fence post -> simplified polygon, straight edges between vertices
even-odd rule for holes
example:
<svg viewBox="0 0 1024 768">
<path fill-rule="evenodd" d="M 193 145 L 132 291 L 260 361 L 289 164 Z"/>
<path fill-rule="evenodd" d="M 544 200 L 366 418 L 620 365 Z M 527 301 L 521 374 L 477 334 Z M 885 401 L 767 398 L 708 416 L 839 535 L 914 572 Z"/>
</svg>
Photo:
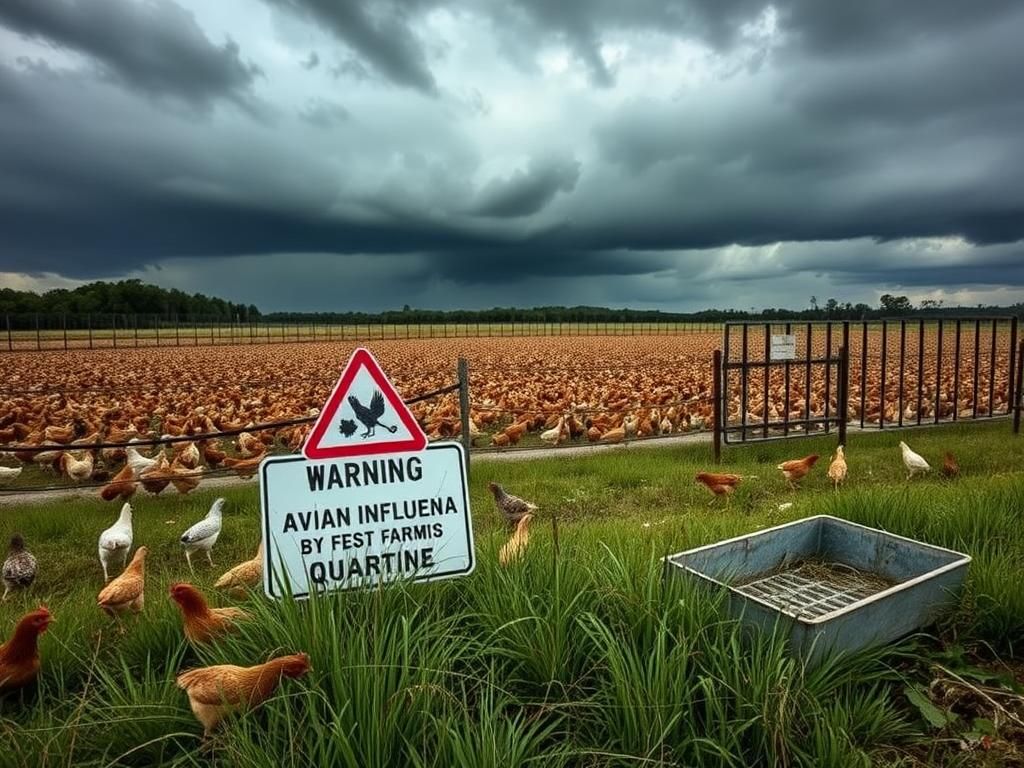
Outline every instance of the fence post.
<svg viewBox="0 0 1024 768">
<path fill-rule="evenodd" d="M 839 445 L 846 446 L 849 396 L 849 349 L 850 325 L 848 321 L 844 321 L 842 329 L 842 348 L 840 352 L 840 366 L 839 393 L 842 397 L 838 398 L 839 433 Z"/>
<path fill-rule="evenodd" d="M 37 351 L 41 350 L 41 341 L 40 330 L 39 315 L 40 314 L 36 313 L 35 318 L 36 329 Z"/>
<path fill-rule="evenodd" d="M 134 345 L 136 348 L 139 346 L 138 339 L 138 319 L 137 315 L 133 314 L 132 317 L 133 322 L 134 340 Z"/>
<path fill-rule="evenodd" d="M 722 424 L 722 351 L 716 349 L 713 354 L 713 387 L 712 391 L 713 401 L 713 450 L 715 463 L 720 463 L 721 459 Z"/>
<path fill-rule="evenodd" d="M 461 356 L 458 360 L 459 399 L 460 409 L 461 432 L 466 456 L 466 469 L 468 478 L 470 468 L 470 457 L 472 446 L 472 438 L 470 434 L 469 391 L 469 378 L 468 361 Z"/>
<path fill-rule="evenodd" d="M 11 328 L 10 315 L 5 313 L 6 327 L 7 330 L 8 348 L 9 351 L 13 351 L 13 343 L 12 332 Z"/>
<path fill-rule="evenodd" d="M 161 318 L 159 314 L 154 315 L 155 333 L 156 346 L 159 347 L 160 345 L 160 338 L 159 334 Z"/>
<path fill-rule="evenodd" d="M 1008 389 L 1010 400 L 1010 408 L 1016 402 L 1013 398 L 1015 393 L 1018 380 L 1016 376 L 1017 355 L 1018 319 L 1015 315 L 1011 321 L 1009 355 Z"/>
<path fill-rule="evenodd" d="M 1015 389 L 1012 395 L 1013 401 L 1013 428 L 1014 434 L 1019 434 L 1020 430 L 1021 414 L 1022 402 L 1021 404 L 1022 389 L 1024 389 L 1024 342 L 1021 342 L 1017 352 L 1017 371 L 1016 376 Z"/>
</svg>

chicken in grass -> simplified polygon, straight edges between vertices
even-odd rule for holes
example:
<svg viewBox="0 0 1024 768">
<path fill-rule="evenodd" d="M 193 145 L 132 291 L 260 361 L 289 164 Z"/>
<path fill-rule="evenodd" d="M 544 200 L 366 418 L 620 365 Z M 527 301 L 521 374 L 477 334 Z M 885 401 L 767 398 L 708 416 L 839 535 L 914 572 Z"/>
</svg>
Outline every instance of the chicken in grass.
<svg viewBox="0 0 1024 768">
<path fill-rule="evenodd" d="M 22 467 L 10 467 L 0 466 L 0 485 L 6 485 L 11 483 L 19 477 L 22 471 Z"/>
<path fill-rule="evenodd" d="M 538 507 L 534 504 L 514 495 L 508 494 L 498 483 L 490 482 L 488 486 L 493 495 L 497 509 L 502 515 L 509 527 L 515 526 L 524 515 L 537 511 Z"/>
<path fill-rule="evenodd" d="M 134 494 L 136 490 L 136 484 L 134 480 L 134 472 L 131 466 L 126 464 L 113 478 L 109 484 L 103 487 L 100 494 L 102 499 L 106 501 L 112 501 L 120 498 L 126 500 L 130 499 Z"/>
<path fill-rule="evenodd" d="M 727 503 L 742 479 L 742 476 L 733 474 L 721 473 L 710 473 L 702 472 L 695 475 L 695 480 L 703 485 L 717 497 L 726 497 Z"/>
<path fill-rule="evenodd" d="M 263 543 L 261 542 L 258 547 L 257 552 L 254 558 L 233 567 L 220 577 L 214 585 L 216 589 L 224 589 L 237 599 L 243 599 L 249 590 L 257 588 L 261 584 L 263 573 Z"/>
<path fill-rule="evenodd" d="M 798 486 L 798 482 L 808 474 L 820 457 L 816 453 L 803 458 L 784 462 L 776 467 L 782 472 L 790 488 L 795 490 Z"/>
<path fill-rule="evenodd" d="M 844 450 L 844 446 L 838 446 L 835 454 L 830 463 L 828 470 L 828 478 L 832 481 L 834 490 L 838 490 L 838 487 L 845 482 L 848 470 Z"/>
<path fill-rule="evenodd" d="M 40 660 L 38 648 L 38 637 L 45 632 L 52 621 L 52 616 L 44 604 L 38 608 L 26 614 L 19 620 L 10 639 L 0 646 L 0 693 L 23 687 L 34 681 L 40 669 Z"/>
<path fill-rule="evenodd" d="M 944 458 L 942 470 L 943 475 L 948 478 L 953 478 L 958 476 L 960 472 L 960 467 L 954 455 L 950 452 L 946 452 Z"/>
<path fill-rule="evenodd" d="M 182 613 L 184 633 L 187 640 L 194 644 L 202 644 L 210 642 L 220 636 L 236 630 L 236 622 L 251 618 L 244 610 L 236 607 L 210 608 L 200 590 L 187 583 L 175 583 L 170 588 L 170 596 L 178 605 Z"/>
<path fill-rule="evenodd" d="M 128 612 L 138 613 L 142 611 L 144 606 L 145 560 L 148 551 L 145 546 L 141 546 L 136 551 L 131 561 L 122 573 L 107 584 L 100 592 L 97 599 L 98 606 L 109 615 L 116 618 L 121 614 Z"/>
<path fill-rule="evenodd" d="M 534 514 L 526 513 L 519 520 L 513 533 L 509 539 L 502 547 L 498 554 L 499 561 L 502 566 L 506 566 L 513 562 L 521 557 L 525 550 L 529 540 L 529 532 L 528 527 L 530 523 L 534 518 Z"/>
<path fill-rule="evenodd" d="M 183 533 L 180 539 L 191 572 L 195 572 L 191 560 L 191 555 L 198 551 L 204 551 L 211 566 L 213 566 L 211 551 L 217 540 L 221 531 L 222 519 L 222 511 L 226 500 L 218 497 L 213 503 L 205 518 L 191 527 Z"/>
<path fill-rule="evenodd" d="M 110 581 L 109 571 L 111 564 L 120 559 L 122 563 L 122 569 L 126 567 L 128 557 L 133 541 L 133 511 L 130 503 L 125 502 L 115 523 L 101 533 L 98 542 L 98 554 L 104 574 L 104 582 Z"/>
<path fill-rule="evenodd" d="M 931 468 L 925 459 L 911 449 L 905 442 L 901 441 L 899 444 L 901 451 L 904 465 L 908 472 L 907 479 L 910 480 L 915 474 L 928 472 Z"/>
<path fill-rule="evenodd" d="M 37 562 L 35 557 L 26 549 L 23 537 L 16 533 L 11 537 L 8 555 L 3 564 L 2 571 L 2 576 L 5 588 L 2 600 L 5 601 L 12 590 L 27 589 L 35 579 L 37 571 Z"/>
<path fill-rule="evenodd" d="M 177 676 L 177 685 L 187 693 L 192 711 L 204 728 L 204 736 L 209 736 L 226 715 L 234 711 L 245 711 L 260 705 L 275 692 L 282 678 L 300 678 L 311 670 L 308 654 L 303 653 L 284 656 L 250 667 L 243 667 L 224 664 L 189 670 Z"/>
</svg>

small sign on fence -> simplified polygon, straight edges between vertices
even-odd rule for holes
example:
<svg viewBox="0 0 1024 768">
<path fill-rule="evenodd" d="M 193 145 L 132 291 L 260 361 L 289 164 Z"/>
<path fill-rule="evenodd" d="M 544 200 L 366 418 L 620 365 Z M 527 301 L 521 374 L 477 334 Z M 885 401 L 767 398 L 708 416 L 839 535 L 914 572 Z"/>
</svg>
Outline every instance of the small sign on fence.
<svg viewBox="0 0 1024 768">
<path fill-rule="evenodd" d="M 795 335 L 776 335 L 771 335 L 770 356 L 770 360 L 792 360 L 796 359 L 796 339 Z"/>
<path fill-rule="evenodd" d="M 356 350 L 325 405 L 303 449 L 304 456 L 269 457 L 260 464 L 262 529 L 264 546 L 264 590 L 269 598 L 282 598 L 288 589 L 295 598 L 307 597 L 311 592 L 342 590 L 396 580 L 427 581 L 469 574 L 475 565 L 464 447 L 454 442 L 428 446 L 423 431 L 367 349 Z"/>
</svg>

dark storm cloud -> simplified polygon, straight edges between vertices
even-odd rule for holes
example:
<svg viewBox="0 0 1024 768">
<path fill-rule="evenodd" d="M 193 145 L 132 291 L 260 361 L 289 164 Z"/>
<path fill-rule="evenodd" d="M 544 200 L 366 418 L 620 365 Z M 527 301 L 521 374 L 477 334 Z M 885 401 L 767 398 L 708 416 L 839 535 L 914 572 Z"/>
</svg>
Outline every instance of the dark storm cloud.
<svg viewBox="0 0 1024 768">
<path fill-rule="evenodd" d="M 206 104 L 219 97 L 243 98 L 260 70 L 241 60 L 239 46 L 230 40 L 219 46 L 210 41 L 198 26 L 193 15 L 170 0 L 153 0 L 143 3 L 125 0 L 5 0 L 0 5 L 0 24 L 27 37 L 41 39 L 59 47 L 71 49 L 92 58 L 105 73 L 149 94 L 174 96 L 196 104 Z"/>
<path fill-rule="evenodd" d="M 560 191 L 567 193 L 573 191 L 580 174 L 580 164 L 572 159 L 548 162 L 541 161 L 532 163 L 526 171 L 517 171 L 508 179 L 493 181 L 482 190 L 476 212 L 483 216 L 506 218 L 522 217 L 536 213 L 545 207 Z"/>
<path fill-rule="evenodd" d="M 300 114 L 305 121 L 320 128 L 327 128 L 350 119 L 350 113 L 343 105 L 320 98 L 310 100 Z"/>
<path fill-rule="evenodd" d="M 432 94 L 436 93 L 437 85 L 427 63 L 423 48 L 409 27 L 404 4 L 395 2 L 369 2 L 365 0 L 346 0 L 340 3 L 333 0 L 267 0 L 270 4 L 310 18 L 330 30 L 333 35 L 357 52 L 385 77 L 397 84 Z"/>
</svg>

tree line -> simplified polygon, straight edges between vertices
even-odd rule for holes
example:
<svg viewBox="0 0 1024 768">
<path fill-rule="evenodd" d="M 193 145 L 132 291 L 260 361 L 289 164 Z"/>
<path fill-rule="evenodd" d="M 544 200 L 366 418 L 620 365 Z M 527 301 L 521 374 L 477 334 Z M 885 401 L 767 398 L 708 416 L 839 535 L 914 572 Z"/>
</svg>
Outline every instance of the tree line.
<svg viewBox="0 0 1024 768">
<path fill-rule="evenodd" d="M 166 289 L 134 279 L 112 282 L 97 281 L 72 289 L 54 289 L 41 294 L 4 288 L 0 289 L 0 312 L 13 314 L 80 315 L 90 314 L 157 315 L 169 319 L 176 318 L 182 320 L 197 318 L 227 322 L 256 320 L 261 316 L 257 306 L 235 303 L 200 293 L 188 294 L 177 289 Z"/>
<path fill-rule="evenodd" d="M 97 281 L 74 289 L 54 289 L 41 294 L 0 287 L 0 314 L 75 315 L 157 315 L 169 321 L 210 321 L 247 323 L 257 321 L 335 324 L 398 324 L 617 323 L 711 323 L 752 320 L 868 320 L 895 317 L 986 315 L 1017 316 L 1024 314 L 1024 303 L 1007 306 L 944 306 L 941 301 L 924 300 L 917 307 L 905 296 L 882 294 L 878 305 L 843 303 L 832 297 L 821 303 L 812 295 L 806 308 L 768 308 L 760 310 L 710 309 L 688 313 L 587 306 L 498 307 L 478 310 L 443 310 L 415 309 L 406 304 L 402 309 L 377 312 L 285 312 L 263 313 L 253 304 L 239 304 L 200 293 L 188 294 L 177 289 L 166 289 L 133 279 L 114 282 Z"/>
</svg>

